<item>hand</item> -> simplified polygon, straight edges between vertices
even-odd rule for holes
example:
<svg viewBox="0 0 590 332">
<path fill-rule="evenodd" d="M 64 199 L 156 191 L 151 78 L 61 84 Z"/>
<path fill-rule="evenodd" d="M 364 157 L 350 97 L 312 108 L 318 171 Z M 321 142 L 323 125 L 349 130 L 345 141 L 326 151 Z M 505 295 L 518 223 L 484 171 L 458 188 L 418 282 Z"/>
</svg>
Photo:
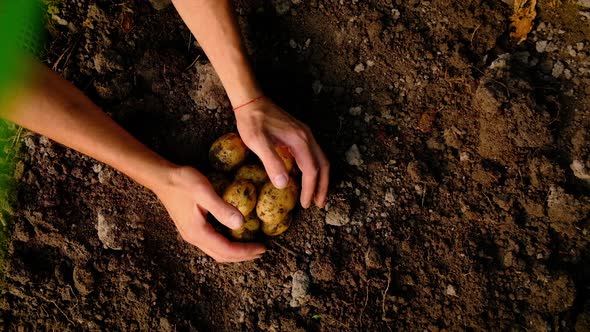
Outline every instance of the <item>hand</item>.
<svg viewBox="0 0 590 332">
<path fill-rule="evenodd" d="M 175 166 L 170 169 L 169 176 L 161 183 L 152 189 L 165 206 L 183 239 L 199 248 L 218 262 L 237 262 L 259 258 L 265 251 L 265 247 L 256 243 L 242 243 L 232 242 L 219 233 L 207 222 L 206 217 L 208 211 L 221 223 L 233 229 L 239 228 L 243 223 L 243 217 L 237 209 L 223 200 L 219 197 L 206 177 L 192 167 L 181 167 Z"/>
<path fill-rule="evenodd" d="M 267 98 L 263 98 L 253 103 L 242 107 L 235 111 L 238 130 L 244 142 L 261 160 L 274 186 L 278 188 L 284 188 L 288 181 L 288 175 L 282 161 L 275 151 L 275 146 L 284 145 L 288 147 L 293 155 L 297 164 L 303 175 L 302 179 L 301 204 L 304 208 L 310 207 L 312 199 L 319 208 L 325 205 L 329 179 L 329 163 L 325 155 L 317 143 L 308 127 L 287 113 Z"/>
</svg>

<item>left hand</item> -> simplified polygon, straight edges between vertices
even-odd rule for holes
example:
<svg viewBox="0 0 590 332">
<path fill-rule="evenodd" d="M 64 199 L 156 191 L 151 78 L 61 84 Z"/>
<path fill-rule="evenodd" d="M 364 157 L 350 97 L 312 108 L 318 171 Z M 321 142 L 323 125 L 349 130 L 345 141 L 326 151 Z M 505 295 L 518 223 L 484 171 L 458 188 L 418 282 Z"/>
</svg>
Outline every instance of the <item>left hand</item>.
<svg viewBox="0 0 590 332">
<path fill-rule="evenodd" d="M 235 111 L 238 130 L 243 141 L 261 160 L 274 186 L 278 188 L 284 188 L 288 182 L 288 175 L 283 163 L 275 151 L 275 146 L 286 145 L 293 155 L 297 164 L 303 175 L 302 179 L 301 204 L 304 208 L 309 208 L 313 199 L 317 207 L 323 207 L 326 201 L 329 179 L 329 162 L 316 141 L 309 127 L 296 119 L 265 97 L 251 104 L 240 108 Z"/>
</svg>

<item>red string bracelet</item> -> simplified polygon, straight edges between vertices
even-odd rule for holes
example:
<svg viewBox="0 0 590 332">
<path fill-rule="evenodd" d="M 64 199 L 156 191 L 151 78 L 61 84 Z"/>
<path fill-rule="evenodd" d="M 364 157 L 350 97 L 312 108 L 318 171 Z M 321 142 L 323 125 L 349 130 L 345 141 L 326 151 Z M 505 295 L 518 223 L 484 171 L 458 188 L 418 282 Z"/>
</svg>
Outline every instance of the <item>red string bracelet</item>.
<svg viewBox="0 0 590 332">
<path fill-rule="evenodd" d="M 249 101 L 234 108 L 233 107 L 233 111 L 237 111 L 239 109 L 256 102 L 257 101 L 266 97 L 263 95 L 260 96 L 255 98 Z"/>
</svg>

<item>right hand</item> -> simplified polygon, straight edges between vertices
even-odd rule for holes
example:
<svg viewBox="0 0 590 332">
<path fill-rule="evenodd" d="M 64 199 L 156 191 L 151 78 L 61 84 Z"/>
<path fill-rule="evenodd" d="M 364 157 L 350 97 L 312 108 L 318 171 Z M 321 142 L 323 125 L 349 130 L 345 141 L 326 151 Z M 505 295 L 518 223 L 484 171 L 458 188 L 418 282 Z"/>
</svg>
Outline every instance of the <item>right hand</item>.
<svg viewBox="0 0 590 332">
<path fill-rule="evenodd" d="M 169 176 L 161 183 L 152 189 L 164 205 L 183 239 L 199 248 L 218 262 L 237 262 L 255 259 L 261 257 L 266 250 L 264 246 L 258 243 L 244 243 L 232 242 L 216 231 L 206 219 L 208 211 L 220 222 L 231 229 L 236 229 L 243 225 L 243 217 L 237 209 L 223 200 L 215 191 L 211 184 L 205 176 L 192 167 L 173 166 L 168 172 Z"/>
</svg>

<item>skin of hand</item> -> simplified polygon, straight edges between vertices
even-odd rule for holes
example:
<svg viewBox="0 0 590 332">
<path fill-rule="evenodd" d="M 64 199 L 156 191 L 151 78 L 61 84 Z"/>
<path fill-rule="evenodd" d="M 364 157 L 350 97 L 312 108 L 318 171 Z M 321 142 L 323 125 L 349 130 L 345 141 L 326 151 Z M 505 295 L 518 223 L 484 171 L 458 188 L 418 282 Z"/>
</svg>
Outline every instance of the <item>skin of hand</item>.
<svg viewBox="0 0 590 332">
<path fill-rule="evenodd" d="M 309 127 L 296 119 L 265 97 L 253 103 L 235 111 L 238 130 L 244 142 L 253 152 L 257 154 L 263 163 L 268 174 L 275 187 L 284 188 L 288 182 L 288 175 L 282 161 L 275 151 L 275 146 L 287 146 L 302 172 L 302 188 L 300 200 L 303 207 L 308 208 L 313 200 L 318 207 L 324 207 L 326 200 L 329 178 L 329 162 L 316 141 Z"/>
<path fill-rule="evenodd" d="M 159 198 L 169 213 L 183 239 L 199 248 L 218 262 L 236 262 L 260 258 L 265 251 L 265 247 L 257 243 L 242 243 L 232 242 L 216 231 L 206 219 L 207 212 L 211 213 L 215 218 L 225 225 L 233 229 L 239 228 L 243 223 L 243 219 L 238 210 L 219 197 L 206 177 L 192 167 L 175 167 L 170 169 L 168 181 L 153 188 L 154 192 Z"/>
<path fill-rule="evenodd" d="M 27 65 L 36 73 L 34 79 L 22 87 L 16 87 L 11 91 L 10 106 L 2 108 L 2 117 L 43 135 L 111 166 L 153 191 L 163 203 L 183 238 L 199 248 L 219 262 L 235 262 L 258 258 L 266 249 L 259 244 L 235 243 L 230 241 L 215 231 L 205 218 L 208 210 L 222 223 L 231 228 L 238 228 L 243 224 L 243 218 L 237 209 L 224 201 L 216 194 L 206 177 L 192 167 L 178 166 L 169 162 L 142 144 L 105 114 L 79 90 L 50 69 L 31 60 Z"/>
<path fill-rule="evenodd" d="M 242 138 L 246 144 L 261 160 L 274 185 L 280 188 L 285 187 L 287 174 L 279 157 L 274 151 L 274 145 L 280 144 L 288 146 L 303 174 L 301 197 L 301 203 L 304 208 L 310 207 L 312 199 L 318 207 L 324 207 L 327 193 L 329 174 L 329 163 L 308 127 L 294 118 L 267 98 L 262 98 L 253 103 L 239 109 L 235 112 L 238 129 Z M 245 52 L 237 25 L 235 13 L 229 0 L 173 0 L 173 4 L 184 21 L 199 42 L 215 69 L 234 107 L 245 104 L 263 94 L 257 83 Z"/>
</svg>

